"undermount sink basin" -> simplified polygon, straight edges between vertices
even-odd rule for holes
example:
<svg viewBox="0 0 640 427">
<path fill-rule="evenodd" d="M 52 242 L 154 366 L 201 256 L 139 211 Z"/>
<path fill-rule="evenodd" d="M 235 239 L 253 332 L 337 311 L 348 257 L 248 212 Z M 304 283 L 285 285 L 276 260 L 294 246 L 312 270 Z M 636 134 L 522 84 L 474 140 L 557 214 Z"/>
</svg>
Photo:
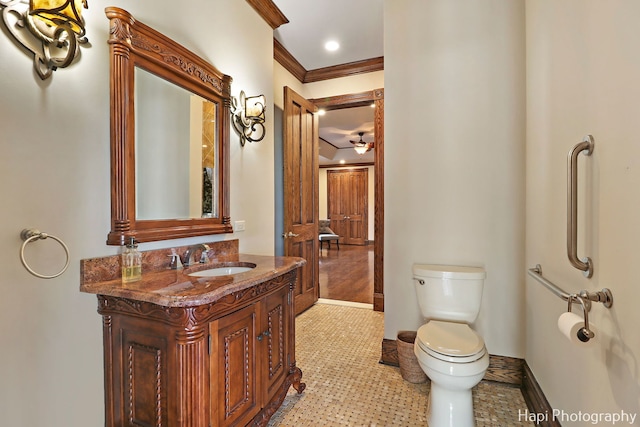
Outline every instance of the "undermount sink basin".
<svg viewBox="0 0 640 427">
<path fill-rule="evenodd" d="M 250 265 L 232 266 L 223 266 L 194 272 L 187 275 L 194 277 L 209 277 L 224 276 L 233 275 L 246 272 L 252 270 L 256 265 Z"/>
</svg>

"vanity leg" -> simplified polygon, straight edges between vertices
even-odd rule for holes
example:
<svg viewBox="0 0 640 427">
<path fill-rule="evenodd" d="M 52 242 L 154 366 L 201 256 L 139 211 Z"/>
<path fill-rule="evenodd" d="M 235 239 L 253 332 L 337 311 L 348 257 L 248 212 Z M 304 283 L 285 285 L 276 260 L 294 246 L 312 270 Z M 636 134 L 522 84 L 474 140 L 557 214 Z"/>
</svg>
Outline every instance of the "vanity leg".
<svg viewBox="0 0 640 427">
<path fill-rule="evenodd" d="M 305 390 L 306 386 L 306 384 L 301 382 L 302 376 L 302 372 L 300 368 L 296 367 L 293 372 L 292 385 L 296 391 L 300 394 Z"/>
</svg>

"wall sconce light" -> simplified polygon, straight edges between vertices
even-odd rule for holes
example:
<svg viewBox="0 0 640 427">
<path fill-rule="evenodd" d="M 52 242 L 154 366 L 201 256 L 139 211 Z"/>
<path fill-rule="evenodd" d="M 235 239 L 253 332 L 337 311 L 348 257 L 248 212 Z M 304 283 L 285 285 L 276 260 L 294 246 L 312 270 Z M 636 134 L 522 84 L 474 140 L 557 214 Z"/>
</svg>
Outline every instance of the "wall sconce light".
<svg viewBox="0 0 640 427">
<path fill-rule="evenodd" d="M 87 8 L 87 0 L 12 0 L 0 0 L 0 4 L 3 8 L 3 20 L 8 30 L 19 43 L 34 54 L 34 68 L 42 80 L 47 79 L 58 68 L 64 68 L 71 64 L 79 52 L 79 44 L 87 43 L 84 20 L 81 15 L 82 8 Z"/>
<path fill-rule="evenodd" d="M 237 131 L 241 138 L 240 142 L 242 147 L 245 145 L 246 141 L 253 142 L 261 141 L 265 135 L 265 129 L 264 125 L 265 119 L 266 99 L 264 95 L 246 97 L 244 91 L 240 91 L 239 99 L 235 97 L 231 97 L 231 112 L 233 116 L 232 122 L 236 131 Z"/>
</svg>

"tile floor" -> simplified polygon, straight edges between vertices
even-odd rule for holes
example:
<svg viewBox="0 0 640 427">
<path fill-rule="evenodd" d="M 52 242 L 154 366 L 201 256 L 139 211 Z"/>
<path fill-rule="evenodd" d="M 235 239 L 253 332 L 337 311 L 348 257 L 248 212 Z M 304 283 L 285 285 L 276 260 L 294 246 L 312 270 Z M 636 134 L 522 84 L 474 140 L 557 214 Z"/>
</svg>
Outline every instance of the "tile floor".
<svg viewBox="0 0 640 427">
<path fill-rule="evenodd" d="M 402 379 L 398 368 L 379 363 L 383 333 L 383 314 L 368 309 L 320 303 L 298 316 L 296 322 L 296 351 L 297 365 L 303 370 L 303 381 L 308 386 L 301 396 L 291 389 L 279 411 L 274 415 L 268 425 L 292 427 L 309 426 L 425 426 L 429 383 L 412 384 Z M 477 426 L 529 426 L 534 424 L 518 421 L 518 413 L 527 409 L 519 388 L 494 383 L 482 382 L 473 391 Z"/>
</svg>

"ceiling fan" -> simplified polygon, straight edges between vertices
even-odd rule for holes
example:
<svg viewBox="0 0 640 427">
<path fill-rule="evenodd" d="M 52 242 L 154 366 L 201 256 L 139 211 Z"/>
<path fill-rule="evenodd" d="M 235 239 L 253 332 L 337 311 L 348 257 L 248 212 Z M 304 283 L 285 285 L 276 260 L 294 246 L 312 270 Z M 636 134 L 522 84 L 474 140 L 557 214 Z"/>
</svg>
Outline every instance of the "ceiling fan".
<svg viewBox="0 0 640 427">
<path fill-rule="evenodd" d="M 355 141 L 351 140 L 350 141 L 354 146 L 355 151 L 359 154 L 363 154 L 369 151 L 373 148 L 374 148 L 374 142 L 367 142 L 363 141 L 363 138 L 364 132 L 360 131 L 362 132 L 357 132 L 360 137 L 359 141 Z"/>
</svg>

